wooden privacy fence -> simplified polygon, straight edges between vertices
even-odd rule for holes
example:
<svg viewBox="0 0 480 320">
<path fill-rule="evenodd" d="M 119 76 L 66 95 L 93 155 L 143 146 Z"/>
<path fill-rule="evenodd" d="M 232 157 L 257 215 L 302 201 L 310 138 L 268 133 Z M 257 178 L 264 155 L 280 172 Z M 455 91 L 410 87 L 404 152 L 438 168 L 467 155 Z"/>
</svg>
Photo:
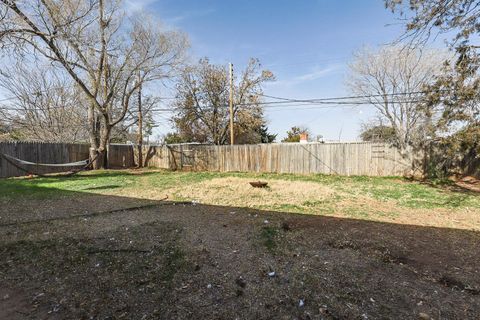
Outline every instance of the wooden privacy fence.
<svg viewBox="0 0 480 320">
<path fill-rule="evenodd" d="M 353 143 L 271 144 L 220 146 L 187 144 L 163 146 L 150 146 L 144 148 L 145 165 L 160 168 L 178 170 L 230 172 L 254 172 L 295 173 L 302 174 L 315 173 L 347 175 L 388 176 L 401 176 L 413 173 L 414 154 L 403 155 L 395 148 L 387 144 L 357 142 Z"/>
<path fill-rule="evenodd" d="M 296 173 L 301 174 L 316 173 L 346 175 L 391 176 L 400 176 L 412 173 L 413 154 L 402 156 L 397 149 L 386 144 L 358 143 L 269 144 L 221 146 L 186 144 L 163 146 L 147 146 L 143 148 L 145 162 L 146 166 L 175 170 L 233 172 L 253 172 Z M 45 143 L 29 142 L 1 142 L 0 147 L 0 152 L 20 159 L 36 163 L 69 163 L 88 159 L 89 146 L 85 144 Z M 131 145 L 112 144 L 109 148 L 109 167 L 114 168 L 130 168 L 135 166 L 135 148 Z M 1 157 L 0 162 L 0 177 L 20 176 L 25 174 Z M 41 173 L 51 173 L 65 171 L 66 167 L 45 167 L 37 166 L 34 171 Z"/>
<path fill-rule="evenodd" d="M 69 163 L 88 159 L 89 155 L 89 145 L 85 144 L 51 143 L 31 142 L 0 142 L 0 153 L 8 155 L 23 160 L 36 163 L 56 164 Z M 109 148 L 109 166 L 115 168 L 129 168 L 134 166 L 134 154 L 132 146 L 128 145 L 120 145 L 112 144 Z M 2 157 L 0 157 L 0 178 L 21 176 L 25 175 L 25 173 L 9 163 Z M 31 170 L 42 174 L 53 173 L 74 169 L 67 167 L 61 167 L 29 166 Z"/>
</svg>

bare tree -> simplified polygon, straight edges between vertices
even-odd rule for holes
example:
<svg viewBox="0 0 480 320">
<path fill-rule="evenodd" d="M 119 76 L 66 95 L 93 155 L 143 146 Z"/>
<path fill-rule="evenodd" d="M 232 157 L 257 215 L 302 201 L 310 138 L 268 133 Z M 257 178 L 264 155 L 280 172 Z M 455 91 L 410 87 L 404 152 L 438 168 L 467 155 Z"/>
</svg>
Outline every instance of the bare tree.
<svg viewBox="0 0 480 320">
<path fill-rule="evenodd" d="M 128 112 L 133 95 L 143 83 L 163 79 L 169 76 L 181 60 L 187 44 L 186 37 L 181 33 L 165 30 L 144 16 L 140 16 L 127 18 L 120 1 L 112 0 L 36 0 L 26 1 L 0 0 L 0 44 L 3 49 L 20 56 L 33 55 L 38 59 L 46 60 L 60 71 L 67 73 L 80 89 L 88 103 L 87 112 L 91 157 L 96 159 L 94 168 L 103 167 L 112 129 L 124 119 Z"/>
<path fill-rule="evenodd" d="M 395 131 L 392 127 L 384 125 L 382 122 L 383 118 L 378 121 L 372 120 L 362 124 L 361 128 L 360 137 L 362 141 L 377 142 L 392 143 L 396 143 L 396 138 Z"/>
<path fill-rule="evenodd" d="M 183 140 L 211 143 L 219 145 L 227 142 L 229 138 L 229 112 L 228 108 L 229 100 L 229 85 L 228 70 L 226 66 L 211 64 L 208 59 L 201 59 L 197 65 L 186 67 L 176 88 L 177 92 L 174 107 L 176 114 L 173 120 Z M 242 142 L 247 143 L 251 140 L 251 133 L 256 130 L 259 144 L 261 138 L 258 129 L 264 124 L 263 111 L 259 104 L 261 97 L 263 84 L 274 79 L 273 74 L 267 70 L 261 70 L 261 65 L 257 59 L 251 59 L 246 69 L 241 72 L 240 79 L 234 81 L 234 109 L 235 133 L 236 137 L 242 137 Z"/>
<path fill-rule="evenodd" d="M 7 141 L 12 139 L 11 135 L 13 135 L 9 126 L 2 117 L 0 117 L 0 142 L 3 141 Z M 1 116 L 1 112 L 0 111 L 0 116 Z"/>
<path fill-rule="evenodd" d="M 357 96 L 360 102 L 373 105 L 377 110 L 381 119 L 395 131 L 394 143 L 403 150 L 425 138 L 426 130 L 432 120 L 433 110 L 425 110 L 423 103 L 425 86 L 433 82 L 440 71 L 446 55 L 441 52 L 430 50 L 421 51 L 417 50 L 411 50 L 395 47 L 384 47 L 377 51 L 365 48 L 355 53 L 354 60 L 350 65 L 350 73 L 347 84 L 353 94 Z"/>
<path fill-rule="evenodd" d="M 71 79 L 63 74 L 59 74 L 52 72 L 51 68 L 45 67 L 32 68 L 22 64 L 16 64 L 10 67 L 6 66 L 0 71 L 0 85 L 13 99 L 6 100 L 0 108 L 0 112 L 4 119 L 15 131 L 16 137 L 28 140 L 50 142 L 85 142 L 88 138 L 88 131 L 85 121 L 87 110 L 85 103 L 81 98 L 81 92 Z"/>
</svg>

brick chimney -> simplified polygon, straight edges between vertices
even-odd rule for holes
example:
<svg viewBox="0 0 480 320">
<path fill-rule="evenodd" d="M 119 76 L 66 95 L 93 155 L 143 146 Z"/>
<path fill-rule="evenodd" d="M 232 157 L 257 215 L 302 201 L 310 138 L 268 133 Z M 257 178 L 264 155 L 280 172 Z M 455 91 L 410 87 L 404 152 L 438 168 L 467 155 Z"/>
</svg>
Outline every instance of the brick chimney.
<svg viewBox="0 0 480 320">
<path fill-rule="evenodd" d="M 306 133 L 301 133 L 300 136 L 300 143 L 304 144 L 307 143 L 308 143 L 308 134 Z"/>
</svg>

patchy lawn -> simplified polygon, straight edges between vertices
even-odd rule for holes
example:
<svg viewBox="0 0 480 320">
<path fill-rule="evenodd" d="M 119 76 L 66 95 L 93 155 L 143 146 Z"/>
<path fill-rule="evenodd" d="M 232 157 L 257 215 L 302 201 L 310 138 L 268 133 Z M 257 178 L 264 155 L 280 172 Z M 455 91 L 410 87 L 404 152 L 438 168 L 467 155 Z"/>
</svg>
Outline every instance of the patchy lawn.
<svg viewBox="0 0 480 320">
<path fill-rule="evenodd" d="M 480 194 L 448 183 L 436 186 L 397 178 L 349 177 L 314 175 L 221 173 L 183 173 L 151 170 L 133 171 L 110 171 L 90 172 L 70 178 L 9 179 L 0 181 L 0 204 L 13 203 L 18 199 L 28 199 L 28 203 L 22 202 L 19 210 L 25 212 L 17 219 L 26 219 L 41 206 L 43 212 L 54 206 L 52 202 L 56 203 L 65 199 L 72 212 L 88 211 L 89 204 L 82 204 L 83 195 L 109 195 L 127 197 L 129 202 L 157 201 L 167 198 L 174 201 L 193 201 L 203 204 L 253 208 L 257 209 L 307 214 L 322 215 L 407 224 L 467 229 L 480 231 Z M 262 189 L 251 188 L 249 181 L 263 180 L 269 183 L 268 188 Z M 125 207 L 125 202 L 107 204 L 102 210 Z M 0 216 L 0 222 L 8 218 L 6 213 Z M 100 210 L 95 206 L 92 210 Z"/>
<path fill-rule="evenodd" d="M 477 319 L 480 314 L 480 224 L 480 200 L 478 194 L 460 189 L 451 184 L 434 186 L 392 178 L 201 173 L 180 173 L 146 170 L 89 172 L 72 178 L 0 179 L 0 319 L 362 319 Z M 269 189 L 253 189 L 247 182 L 257 180 L 269 181 Z"/>
</svg>

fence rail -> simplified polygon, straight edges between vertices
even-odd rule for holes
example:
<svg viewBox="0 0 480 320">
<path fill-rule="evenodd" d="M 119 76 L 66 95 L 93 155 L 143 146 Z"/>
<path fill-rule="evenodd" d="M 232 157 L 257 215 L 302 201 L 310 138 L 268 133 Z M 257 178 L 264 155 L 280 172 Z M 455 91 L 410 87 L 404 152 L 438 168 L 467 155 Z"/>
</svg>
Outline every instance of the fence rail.
<svg viewBox="0 0 480 320">
<path fill-rule="evenodd" d="M 144 148 L 145 165 L 165 169 L 182 170 L 232 172 L 236 171 L 243 172 L 297 173 L 302 174 L 315 173 L 349 175 L 385 176 L 399 176 L 413 173 L 414 158 L 412 154 L 403 155 L 395 148 L 383 143 L 357 143 L 297 144 L 269 144 L 222 146 L 200 145 L 186 145 L 152 146 Z"/>
<path fill-rule="evenodd" d="M 235 172 L 245 172 L 296 173 L 300 174 L 317 173 L 347 175 L 388 176 L 399 176 L 412 173 L 413 155 L 401 155 L 398 150 L 386 144 L 378 143 L 366 143 L 300 144 L 270 144 L 221 146 L 186 144 L 163 146 L 144 146 L 143 151 L 146 166 L 175 170 Z M 37 163 L 68 163 L 88 159 L 89 146 L 85 144 L 45 143 L 29 142 L 1 142 L 0 147 L 0 152 L 20 159 Z M 136 148 L 130 145 L 111 144 L 109 148 L 109 166 L 113 168 L 129 168 L 135 166 L 135 156 Z M 0 162 L 0 177 L 11 177 L 25 174 L 13 166 L 2 158 Z M 66 169 L 55 167 L 39 167 L 33 171 L 41 173 L 53 173 Z"/>
</svg>

